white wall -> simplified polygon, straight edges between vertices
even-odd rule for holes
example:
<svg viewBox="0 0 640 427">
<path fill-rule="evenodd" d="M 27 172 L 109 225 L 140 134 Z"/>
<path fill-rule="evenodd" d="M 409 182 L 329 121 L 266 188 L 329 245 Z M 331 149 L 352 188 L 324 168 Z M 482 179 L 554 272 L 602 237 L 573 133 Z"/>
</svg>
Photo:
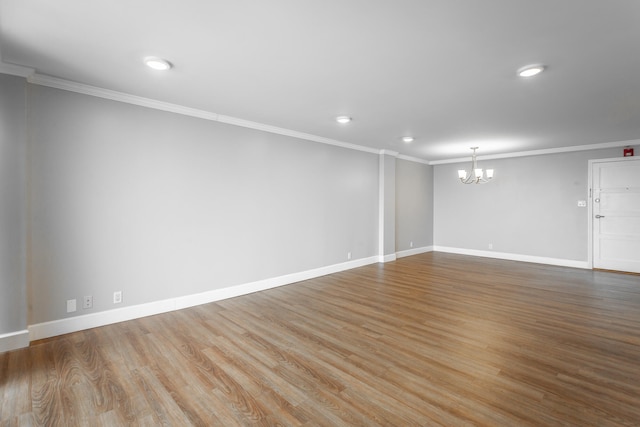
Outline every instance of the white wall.
<svg viewBox="0 0 640 427">
<path fill-rule="evenodd" d="M 433 166 L 401 159 L 397 159 L 396 166 L 396 222 L 395 226 L 396 234 L 396 251 L 401 252 L 421 248 L 430 248 L 433 244 Z M 409 245 L 413 241 L 413 248 Z"/>
<path fill-rule="evenodd" d="M 31 183 L 32 309 L 29 324 L 33 324 L 89 313 L 79 308 L 76 313 L 66 314 L 65 300 L 90 295 L 94 296 L 94 312 L 113 308 L 112 292 L 123 290 L 124 305 L 139 304 L 212 290 L 345 262 L 349 251 L 354 259 L 377 255 L 378 155 L 371 154 L 149 109 L 40 86 L 31 86 L 29 103 L 31 142 Z"/>
<path fill-rule="evenodd" d="M 470 167 L 468 163 L 436 165 L 434 172 L 434 244 L 437 248 L 450 248 L 503 253 L 545 258 L 550 260 L 588 262 L 588 209 L 577 205 L 578 200 L 588 200 L 588 159 L 622 157 L 622 148 L 611 149 L 586 151 L 495 160 L 479 160 L 481 168 L 495 168 L 495 178 L 491 183 L 476 185 L 463 185 L 457 178 L 457 169 Z M 493 249 L 489 251 L 488 244 L 493 244 Z"/>
<path fill-rule="evenodd" d="M 25 93 L 25 79 L 0 74 L 0 352 L 24 345 L 26 337 L 25 332 L 27 327 L 26 316 L 26 269 L 25 264 L 26 254 L 25 239 L 26 233 L 25 229 L 26 191 L 25 179 L 26 163 L 25 158 L 26 134 Z"/>
<path fill-rule="evenodd" d="M 433 166 L 282 136 L 25 83 L 23 78 L 0 76 L 0 352 L 23 341 L 26 326 L 68 320 L 69 330 L 91 326 L 87 314 L 112 311 L 112 293 L 123 290 L 124 303 L 116 307 L 132 307 L 128 315 L 147 303 L 199 294 L 277 277 L 296 277 L 297 272 L 320 271 L 346 262 L 348 251 L 354 260 L 377 260 L 380 230 L 389 238 L 383 241 L 385 255 L 394 251 L 410 254 L 409 241 L 417 248 L 433 247 L 486 252 L 490 242 L 496 254 L 512 254 L 571 261 L 587 260 L 587 209 L 576 207 L 577 200 L 588 200 L 587 160 L 621 156 L 621 149 L 616 149 L 483 161 L 481 166 L 496 168 L 496 179 L 491 184 L 464 186 L 456 180 L 459 164 Z M 385 203 L 379 201 L 381 164 L 394 179 L 383 179 Z M 83 295 L 94 296 L 94 309 L 84 310 L 79 306 Z M 78 312 L 66 313 L 66 299 L 78 299 Z M 384 227 L 379 228 L 380 205 L 385 209 Z M 28 277 L 29 313 L 25 301 Z M 24 259 L 29 252 L 29 270 Z"/>
</svg>

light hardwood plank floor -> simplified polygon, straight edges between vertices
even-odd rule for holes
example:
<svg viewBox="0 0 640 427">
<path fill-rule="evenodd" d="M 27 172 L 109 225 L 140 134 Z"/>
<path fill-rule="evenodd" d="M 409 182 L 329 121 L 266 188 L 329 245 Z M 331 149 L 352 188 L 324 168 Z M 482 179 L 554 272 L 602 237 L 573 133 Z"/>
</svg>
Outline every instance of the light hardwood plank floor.
<svg viewBox="0 0 640 427">
<path fill-rule="evenodd" d="M 640 276 L 488 259 L 441 253 L 427 253 L 380 265 L 372 265 L 279 288 L 183 310 L 61 336 L 39 342 L 26 349 L 0 354 L 0 426 L 116 426 L 120 425 L 275 426 L 640 426 Z"/>
</svg>

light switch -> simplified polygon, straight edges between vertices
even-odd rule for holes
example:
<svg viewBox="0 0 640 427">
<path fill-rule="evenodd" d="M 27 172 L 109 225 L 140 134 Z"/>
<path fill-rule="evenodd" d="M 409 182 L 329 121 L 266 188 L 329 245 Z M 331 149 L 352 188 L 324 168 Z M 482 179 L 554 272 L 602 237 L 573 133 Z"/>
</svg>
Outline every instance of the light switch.
<svg viewBox="0 0 640 427">
<path fill-rule="evenodd" d="M 585 207 L 587 206 L 587 202 L 584 200 L 580 200 L 577 202 L 577 206 L 580 207 Z"/>
</svg>

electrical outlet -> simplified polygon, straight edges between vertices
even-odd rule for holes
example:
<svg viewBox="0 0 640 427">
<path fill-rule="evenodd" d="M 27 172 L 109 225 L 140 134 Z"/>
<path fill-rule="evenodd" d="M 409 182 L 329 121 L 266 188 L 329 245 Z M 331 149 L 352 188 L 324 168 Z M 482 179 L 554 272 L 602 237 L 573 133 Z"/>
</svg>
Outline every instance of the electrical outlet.
<svg viewBox="0 0 640 427">
<path fill-rule="evenodd" d="M 116 304 L 122 303 L 122 291 L 115 291 L 113 295 L 113 303 Z"/>
<path fill-rule="evenodd" d="M 351 252 L 348 252 L 347 255 L 347 259 L 350 260 L 351 260 Z"/>
<path fill-rule="evenodd" d="M 413 248 L 413 241 L 410 241 L 410 248 Z"/>
<path fill-rule="evenodd" d="M 66 305 L 67 303 L 67 313 L 74 312 L 76 311 L 76 299 L 70 299 L 72 300 L 67 300 Z"/>
<path fill-rule="evenodd" d="M 91 296 L 84 296 L 83 299 L 83 309 L 91 309 L 93 306 L 93 297 Z"/>
<path fill-rule="evenodd" d="M 491 243 L 488 244 L 488 249 L 491 250 L 493 249 L 493 244 Z"/>
</svg>

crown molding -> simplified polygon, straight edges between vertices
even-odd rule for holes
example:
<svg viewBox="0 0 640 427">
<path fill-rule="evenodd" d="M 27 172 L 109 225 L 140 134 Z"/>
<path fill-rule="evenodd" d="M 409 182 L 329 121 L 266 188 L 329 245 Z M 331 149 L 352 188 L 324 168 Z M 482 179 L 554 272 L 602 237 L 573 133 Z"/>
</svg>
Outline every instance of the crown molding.
<svg viewBox="0 0 640 427">
<path fill-rule="evenodd" d="M 29 83 L 101 98 L 183 115 L 252 129 L 300 139 L 326 144 L 348 149 L 376 154 L 380 154 L 380 150 L 323 137 L 242 119 L 184 106 L 97 87 L 41 74 L 34 73 L 26 76 Z"/>
<path fill-rule="evenodd" d="M 376 150 L 377 153 L 381 155 L 388 155 L 394 157 L 398 157 L 400 153 L 395 151 L 383 149 L 381 150 Z"/>
<path fill-rule="evenodd" d="M 21 66 L 0 61 L 0 73 L 5 74 L 28 78 L 31 75 L 35 74 L 35 70 L 31 68 Z"/>
<path fill-rule="evenodd" d="M 345 148 L 375 154 L 379 154 L 380 150 L 375 149 L 341 141 L 301 132 L 260 123 L 247 120 L 224 115 L 218 115 L 217 121 L 229 124 L 263 131 L 267 132 L 296 138 Z"/>
<path fill-rule="evenodd" d="M 187 116 L 203 119 L 295 138 L 378 155 L 389 155 L 403 160 L 430 165 L 435 165 L 468 162 L 470 157 L 448 159 L 431 161 L 424 159 L 400 154 L 399 152 L 383 149 L 381 150 L 292 130 L 198 109 L 115 91 L 36 73 L 34 69 L 0 61 L 0 73 L 25 77 L 29 83 L 125 103 Z M 633 145 L 640 145 L 640 139 L 635 140 L 619 141 L 564 147 L 490 155 L 478 156 L 478 160 L 500 159 L 522 157 L 611 148 Z"/>
<path fill-rule="evenodd" d="M 218 121 L 218 115 L 214 113 L 155 100 L 97 87 L 74 82 L 67 80 L 39 74 L 37 73 L 27 78 L 28 82 L 34 84 L 63 90 L 101 98 L 164 111 L 200 118 L 207 120 Z"/>
<path fill-rule="evenodd" d="M 552 148 L 548 149 L 535 150 L 491 155 L 477 156 L 477 160 L 486 160 L 525 157 L 572 152 L 595 150 L 628 146 L 640 145 L 640 139 L 633 140 L 617 141 L 593 144 Z M 457 163 L 468 162 L 472 157 L 465 157 L 463 158 L 447 159 L 427 162 L 430 165 L 436 165 Z"/>
<path fill-rule="evenodd" d="M 398 159 L 414 162 L 417 163 L 421 163 L 426 165 L 430 165 L 431 163 L 427 160 L 415 157 L 399 154 L 397 156 Z"/>
</svg>

